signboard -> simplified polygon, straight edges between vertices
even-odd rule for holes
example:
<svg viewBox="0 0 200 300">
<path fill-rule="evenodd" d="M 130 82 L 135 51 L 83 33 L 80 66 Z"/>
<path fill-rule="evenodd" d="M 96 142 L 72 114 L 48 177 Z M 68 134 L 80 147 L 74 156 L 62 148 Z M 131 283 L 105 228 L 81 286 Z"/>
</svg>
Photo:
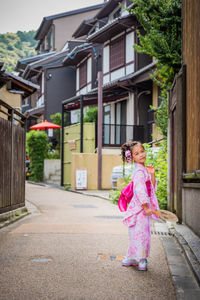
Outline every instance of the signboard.
<svg viewBox="0 0 200 300">
<path fill-rule="evenodd" d="M 79 188 L 79 190 L 83 189 L 87 189 L 87 169 L 76 169 L 76 187 L 77 191 Z"/>
</svg>

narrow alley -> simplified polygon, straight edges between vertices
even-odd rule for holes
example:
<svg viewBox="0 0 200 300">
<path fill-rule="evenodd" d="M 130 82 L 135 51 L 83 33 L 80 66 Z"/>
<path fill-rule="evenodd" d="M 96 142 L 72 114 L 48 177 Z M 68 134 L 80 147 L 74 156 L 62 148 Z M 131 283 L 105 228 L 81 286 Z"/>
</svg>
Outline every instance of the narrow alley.
<svg viewBox="0 0 200 300">
<path fill-rule="evenodd" d="M 139 272 L 136 267 L 121 267 L 121 259 L 126 253 L 128 242 L 127 228 L 122 224 L 122 216 L 117 207 L 107 200 L 43 186 L 26 184 L 26 195 L 27 205 L 32 212 L 29 216 L 0 230 L 0 270 L 1 274 L 0 299 L 5 300 L 31 300 L 57 299 L 62 300 L 101 299 L 112 300 L 165 299 L 176 300 L 176 292 L 172 281 L 162 240 L 167 246 L 173 237 L 152 234 L 152 245 L 147 272 Z M 171 249 L 171 255 L 176 255 L 177 249 Z M 182 272 L 187 267 L 182 264 Z M 182 258 L 178 257 L 179 263 Z"/>
</svg>

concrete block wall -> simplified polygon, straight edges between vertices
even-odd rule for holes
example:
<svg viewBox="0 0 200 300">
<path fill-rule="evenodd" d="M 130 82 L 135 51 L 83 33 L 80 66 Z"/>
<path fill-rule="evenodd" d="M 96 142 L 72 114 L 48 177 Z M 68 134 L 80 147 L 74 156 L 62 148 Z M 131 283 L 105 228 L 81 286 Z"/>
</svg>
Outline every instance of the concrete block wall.
<svg viewBox="0 0 200 300">
<path fill-rule="evenodd" d="M 60 159 L 45 159 L 44 162 L 44 182 L 51 184 L 60 185 L 61 179 L 61 163 Z"/>
</svg>

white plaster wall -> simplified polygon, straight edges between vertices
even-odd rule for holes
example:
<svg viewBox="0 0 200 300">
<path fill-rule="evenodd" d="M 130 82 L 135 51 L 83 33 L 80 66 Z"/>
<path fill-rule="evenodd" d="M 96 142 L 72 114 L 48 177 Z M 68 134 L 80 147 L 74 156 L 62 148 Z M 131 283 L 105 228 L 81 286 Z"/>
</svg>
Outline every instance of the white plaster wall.
<svg viewBox="0 0 200 300">
<path fill-rule="evenodd" d="M 111 81 L 115 80 L 121 77 L 125 76 L 125 67 L 118 69 L 117 70 L 112 72 L 111 75 Z"/>
<path fill-rule="evenodd" d="M 109 75 L 108 73 L 108 75 L 104 75 L 103 78 L 103 84 L 105 84 L 109 82 L 110 81 L 109 78 L 110 78 Z"/>
<path fill-rule="evenodd" d="M 127 125 L 134 125 L 134 93 L 129 93 L 129 97 L 127 101 Z"/>
<path fill-rule="evenodd" d="M 109 46 L 105 46 L 107 47 L 104 47 L 103 52 L 103 72 L 104 74 L 108 72 L 109 72 L 109 54 L 110 56 L 109 50 Z"/>
<path fill-rule="evenodd" d="M 79 68 L 77 68 L 76 71 L 76 90 L 79 90 Z"/>
<path fill-rule="evenodd" d="M 131 65 L 126 66 L 126 75 L 127 75 L 134 72 L 134 64 L 129 64 Z"/>
<path fill-rule="evenodd" d="M 80 90 L 80 94 L 86 94 L 87 92 L 87 86 L 86 86 Z"/>
<path fill-rule="evenodd" d="M 128 63 L 134 60 L 134 51 L 133 47 L 134 43 L 134 33 L 132 32 L 126 35 L 126 63 Z"/>
<path fill-rule="evenodd" d="M 91 56 L 87 61 L 87 83 L 92 81 L 92 76 L 91 71 L 92 73 L 91 62 L 92 64 Z"/>
<path fill-rule="evenodd" d="M 42 74 L 42 82 L 41 87 L 42 91 L 41 91 L 43 95 L 44 93 L 44 71 Z"/>
<path fill-rule="evenodd" d="M 90 87 L 92 87 L 91 84 L 88 84 L 87 88 L 87 92 L 91 91 L 92 88 Z"/>
</svg>

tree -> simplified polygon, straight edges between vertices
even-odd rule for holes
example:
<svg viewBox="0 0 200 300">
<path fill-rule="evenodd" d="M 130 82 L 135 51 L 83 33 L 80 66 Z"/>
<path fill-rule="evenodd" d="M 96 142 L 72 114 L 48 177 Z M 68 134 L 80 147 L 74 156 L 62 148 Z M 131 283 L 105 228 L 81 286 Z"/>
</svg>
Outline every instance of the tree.
<svg viewBox="0 0 200 300">
<path fill-rule="evenodd" d="M 134 45 L 135 50 L 139 53 L 144 53 L 154 57 L 157 61 L 157 68 L 152 77 L 152 78 L 161 88 L 161 97 L 163 100 L 163 104 L 158 108 L 154 108 L 156 111 L 157 123 L 165 137 L 167 133 L 167 91 L 171 86 L 176 73 L 180 70 L 181 64 L 181 0 L 131 0 L 134 4 L 133 8 L 128 10 L 136 16 L 140 26 L 137 31 L 140 44 L 138 45 Z M 141 27 L 145 30 L 145 36 L 142 32 Z"/>
</svg>

